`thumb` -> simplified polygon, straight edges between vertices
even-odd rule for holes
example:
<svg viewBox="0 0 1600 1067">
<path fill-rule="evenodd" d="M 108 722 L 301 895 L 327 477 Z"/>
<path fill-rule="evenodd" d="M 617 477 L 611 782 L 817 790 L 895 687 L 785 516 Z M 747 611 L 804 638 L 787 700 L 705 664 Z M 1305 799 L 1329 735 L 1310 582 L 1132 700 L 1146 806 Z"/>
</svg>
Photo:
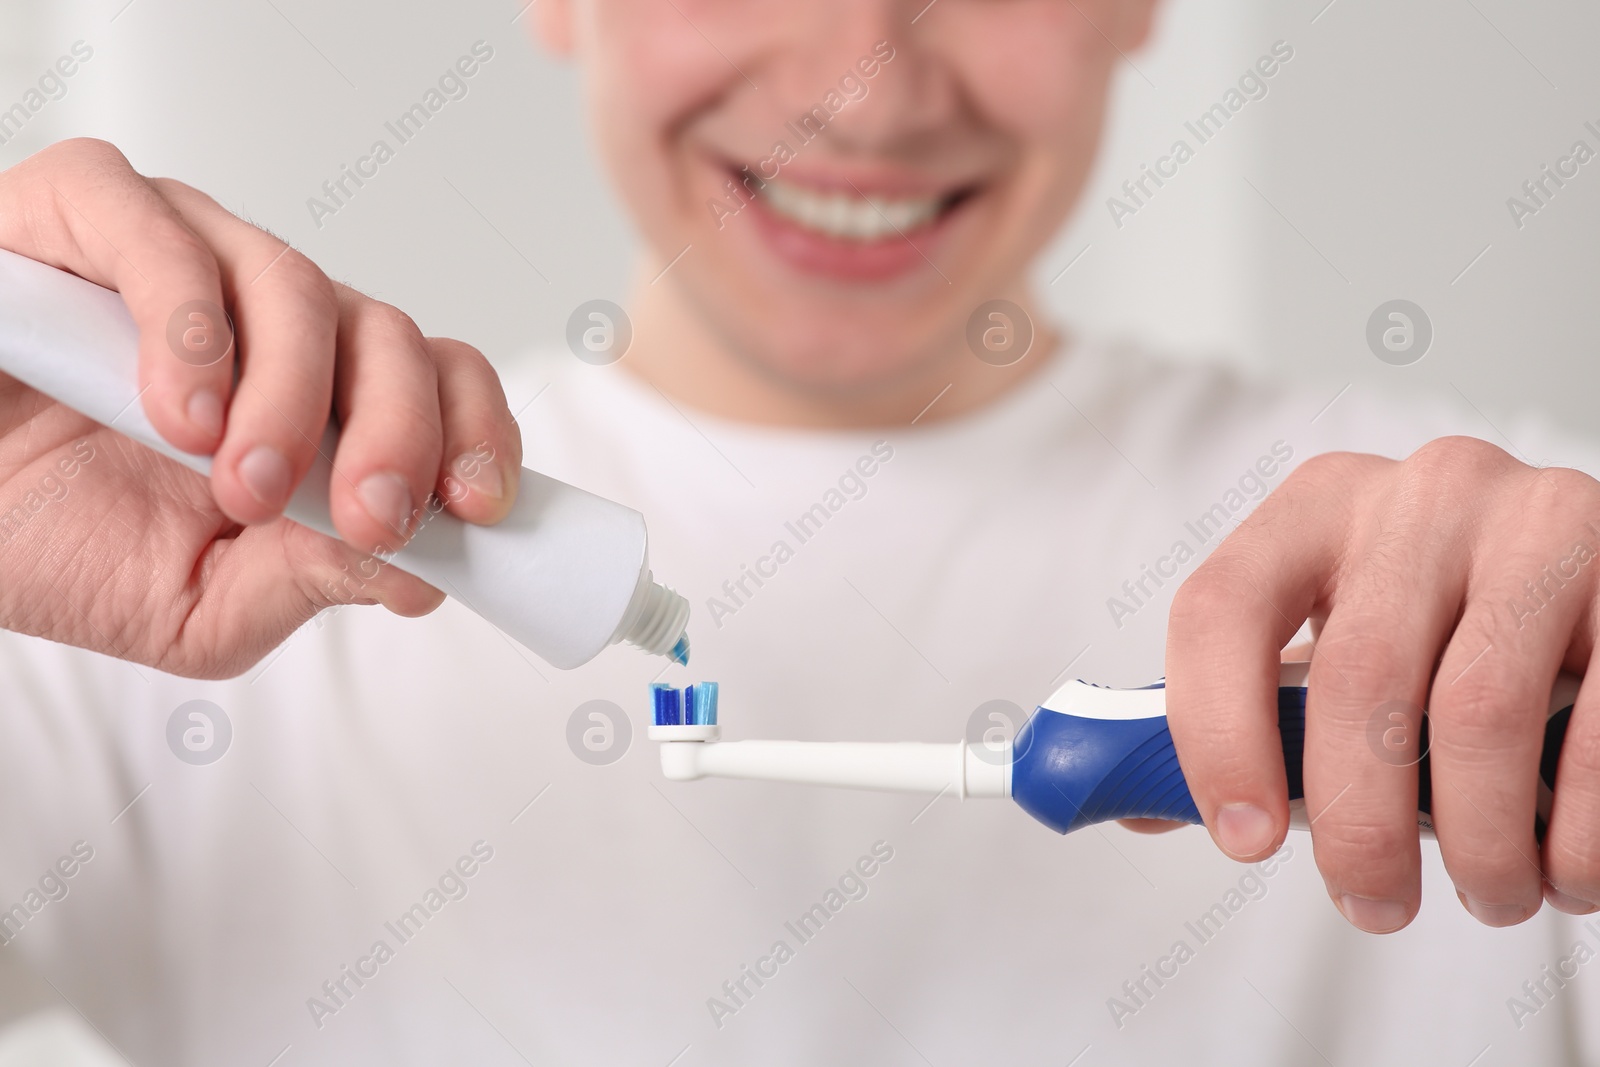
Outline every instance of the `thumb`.
<svg viewBox="0 0 1600 1067">
<path fill-rule="evenodd" d="M 202 589 L 161 669 L 193 677 L 222 678 L 237 676 L 259 661 L 322 610 L 343 606 L 380 604 L 393 613 L 412 618 L 432 611 L 444 600 L 444 594 L 417 578 L 345 544 L 282 518 L 269 524 L 244 527 L 235 537 L 213 543 L 197 570 Z"/>
</svg>

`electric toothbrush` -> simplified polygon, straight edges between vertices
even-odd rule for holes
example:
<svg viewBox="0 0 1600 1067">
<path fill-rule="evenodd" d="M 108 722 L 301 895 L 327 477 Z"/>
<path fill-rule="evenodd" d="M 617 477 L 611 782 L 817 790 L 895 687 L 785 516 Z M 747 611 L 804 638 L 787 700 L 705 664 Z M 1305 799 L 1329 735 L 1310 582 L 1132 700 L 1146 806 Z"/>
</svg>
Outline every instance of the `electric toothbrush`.
<svg viewBox="0 0 1600 1067">
<path fill-rule="evenodd" d="M 717 683 L 699 683 L 682 691 L 660 684 L 652 686 L 653 720 L 647 735 L 660 744 L 664 776 L 675 781 L 722 777 L 887 791 L 951 794 L 959 798 L 1011 798 L 1036 819 L 1060 833 L 1118 819 L 1151 818 L 1198 824 L 1202 822 L 1179 765 L 1165 714 L 1165 682 L 1135 689 L 1114 689 L 1071 680 L 1040 705 L 1012 740 L 999 743 L 810 742 L 766 740 L 720 741 Z M 1305 809 L 1302 771 L 1308 662 L 1283 663 L 1278 694 L 1278 718 L 1291 802 L 1291 827 L 1307 829 L 1311 820 Z M 1580 679 L 1563 672 L 1554 686 L 1540 767 L 1538 831 L 1541 837 L 1550 816 L 1556 766 Z M 1426 718 L 1421 719 L 1418 824 L 1425 836 L 1433 836 Z"/>
<path fill-rule="evenodd" d="M 581 666 L 611 644 L 627 641 L 647 652 L 687 663 L 689 605 L 682 596 L 654 581 L 648 563 L 646 522 L 637 511 L 523 468 L 513 511 L 504 521 L 489 527 L 468 524 L 432 507 L 411 540 L 389 561 L 455 598 L 559 669 Z M 138 331 L 118 294 L 74 275 L 0 249 L 0 371 L 203 475 L 210 475 L 210 459 L 176 450 L 157 433 L 143 412 L 137 378 Z M 313 465 L 284 511 L 287 518 L 336 539 L 327 497 L 337 430 L 330 422 Z"/>
</svg>

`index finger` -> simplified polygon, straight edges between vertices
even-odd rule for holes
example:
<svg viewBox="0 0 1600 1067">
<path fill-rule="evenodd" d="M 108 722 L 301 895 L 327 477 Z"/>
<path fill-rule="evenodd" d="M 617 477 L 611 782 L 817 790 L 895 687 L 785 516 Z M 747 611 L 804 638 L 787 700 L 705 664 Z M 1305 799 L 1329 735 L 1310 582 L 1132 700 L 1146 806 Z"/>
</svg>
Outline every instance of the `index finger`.
<svg viewBox="0 0 1600 1067">
<path fill-rule="evenodd" d="M 139 330 L 139 369 L 144 410 L 155 430 L 186 453 L 210 455 L 220 443 L 232 374 L 232 335 L 225 312 L 219 268 L 210 250 L 163 197 L 108 143 L 80 138 L 53 146 L 0 173 L 0 246 L 118 291 Z"/>
<path fill-rule="evenodd" d="M 1278 691 L 1282 650 L 1312 612 L 1327 577 L 1337 564 L 1341 534 L 1348 524 L 1345 495 L 1315 491 L 1326 460 L 1309 460 L 1259 506 L 1180 587 L 1171 608 L 1167 641 L 1166 696 L 1169 728 L 1190 793 L 1217 846 L 1234 858 L 1246 862 L 1266 857 L 1281 845 L 1289 822 L 1288 786 L 1278 722 Z"/>
</svg>

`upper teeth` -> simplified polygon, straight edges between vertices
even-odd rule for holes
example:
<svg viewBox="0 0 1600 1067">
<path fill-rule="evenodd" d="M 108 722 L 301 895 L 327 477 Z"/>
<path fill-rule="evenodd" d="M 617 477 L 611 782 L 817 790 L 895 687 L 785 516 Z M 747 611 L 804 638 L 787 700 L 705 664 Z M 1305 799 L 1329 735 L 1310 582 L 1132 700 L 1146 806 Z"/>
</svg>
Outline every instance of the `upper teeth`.
<svg viewBox="0 0 1600 1067">
<path fill-rule="evenodd" d="M 938 216 L 943 200 L 939 197 L 891 198 L 864 197 L 852 191 L 844 193 L 823 192 L 784 182 L 768 181 L 761 192 L 774 212 L 805 227 L 836 237 L 865 241 L 877 240 L 918 227 Z"/>
</svg>

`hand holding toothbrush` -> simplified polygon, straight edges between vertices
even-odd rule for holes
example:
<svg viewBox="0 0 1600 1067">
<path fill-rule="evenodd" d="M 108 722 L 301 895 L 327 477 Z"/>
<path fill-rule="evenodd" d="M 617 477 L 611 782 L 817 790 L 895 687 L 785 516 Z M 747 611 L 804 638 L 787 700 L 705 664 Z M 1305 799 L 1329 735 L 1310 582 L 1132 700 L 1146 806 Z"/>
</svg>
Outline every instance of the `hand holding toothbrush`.
<svg viewBox="0 0 1600 1067">
<path fill-rule="evenodd" d="M 1331 898 L 1353 925 L 1375 933 L 1400 929 L 1415 917 L 1420 898 L 1416 755 L 1396 759 L 1372 740 L 1413 724 L 1402 745 L 1421 746 L 1408 709 L 1428 708 L 1433 821 L 1445 865 L 1467 910 L 1488 926 L 1515 925 L 1539 910 L 1541 896 L 1563 912 L 1588 913 L 1600 902 L 1600 681 L 1581 687 L 1561 751 L 1550 822 L 1541 847 L 1535 836 L 1535 810 L 1547 704 L 1558 670 L 1585 673 L 1595 652 L 1600 600 L 1600 482 L 1570 469 L 1529 467 L 1482 440 L 1450 437 L 1429 443 L 1403 462 L 1359 454 L 1325 454 L 1303 464 L 1187 579 L 1173 602 L 1168 633 L 1167 714 L 1179 759 L 1197 806 L 1219 847 L 1238 860 L 1256 861 L 1280 847 L 1289 823 L 1284 763 L 1277 733 L 1279 651 L 1309 618 L 1318 637 L 1310 665 L 1303 772 L 1314 850 Z"/>
<path fill-rule="evenodd" d="M 509 513 L 520 467 L 520 437 L 495 374 L 481 353 L 460 342 L 426 338 L 402 312 L 337 283 L 279 239 L 236 218 L 203 194 L 174 180 L 143 178 L 113 146 L 87 139 L 60 143 L 0 173 L 0 247 L 119 291 L 138 327 L 142 410 L 162 437 L 181 452 L 214 457 L 209 480 L 132 442 L 11 378 L 0 374 L 0 626 L 86 647 L 188 676 L 227 677 L 255 662 L 318 611 L 337 602 L 380 603 L 403 616 L 428 613 L 443 594 L 395 567 L 375 567 L 368 552 L 397 549 L 413 531 L 418 510 L 436 489 L 456 518 L 491 525 Z M 332 412 L 342 425 L 329 488 L 330 517 L 346 545 L 281 518 L 285 505 L 312 465 Z"/>
</svg>

